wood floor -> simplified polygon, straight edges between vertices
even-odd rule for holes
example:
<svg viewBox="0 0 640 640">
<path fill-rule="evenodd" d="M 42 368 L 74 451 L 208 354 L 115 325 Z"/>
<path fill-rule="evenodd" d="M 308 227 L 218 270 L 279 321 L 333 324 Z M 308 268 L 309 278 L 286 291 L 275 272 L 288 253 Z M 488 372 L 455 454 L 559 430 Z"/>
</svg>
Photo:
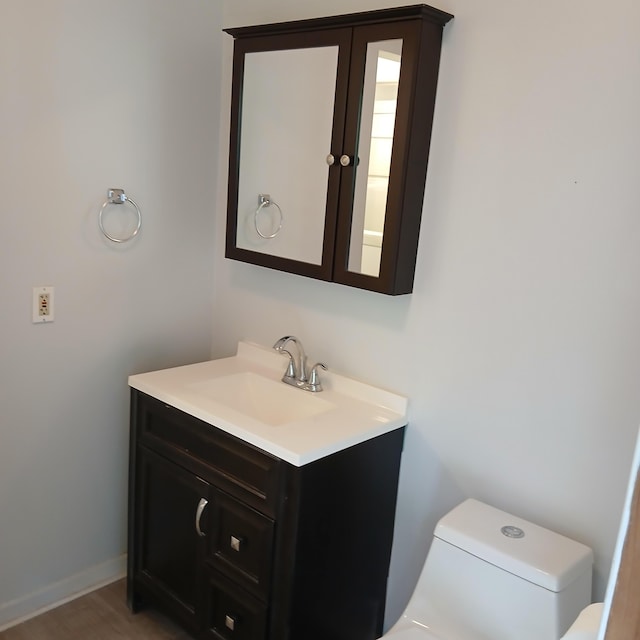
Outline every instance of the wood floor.
<svg viewBox="0 0 640 640">
<path fill-rule="evenodd" d="M 127 609 L 125 597 L 126 587 L 123 579 L 0 633 L 0 640 L 157 640 L 189 640 L 190 636 L 183 632 L 176 626 L 157 612 L 146 610 L 134 615 Z"/>
</svg>

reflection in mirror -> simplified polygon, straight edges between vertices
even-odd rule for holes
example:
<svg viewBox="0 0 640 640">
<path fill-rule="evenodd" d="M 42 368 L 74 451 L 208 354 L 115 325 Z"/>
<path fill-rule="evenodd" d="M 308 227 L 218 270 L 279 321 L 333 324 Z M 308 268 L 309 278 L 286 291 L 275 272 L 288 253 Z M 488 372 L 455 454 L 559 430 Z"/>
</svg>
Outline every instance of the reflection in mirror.
<svg viewBox="0 0 640 640">
<path fill-rule="evenodd" d="M 391 158 L 401 61 L 402 39 L 368 43 L 361 112 L 355 187 L 349 258 L 349 271 L 375 276 L 379 277 L 385 216 L 390 174 Z"/>
<path fill-rule="evenodd" d="M 245 55 L 242 91 L 239 173 L 236 246 L 243 249 L 319 265 L 322 259 L 327 193 L 328 167 L 326 160 L 331 140 L 336 82 L 338 46 L 328 46 L 303 49 L 250 52 Z M 269 202 L 265 204 L 262 196 L 268 195 Z"/>
</svg>

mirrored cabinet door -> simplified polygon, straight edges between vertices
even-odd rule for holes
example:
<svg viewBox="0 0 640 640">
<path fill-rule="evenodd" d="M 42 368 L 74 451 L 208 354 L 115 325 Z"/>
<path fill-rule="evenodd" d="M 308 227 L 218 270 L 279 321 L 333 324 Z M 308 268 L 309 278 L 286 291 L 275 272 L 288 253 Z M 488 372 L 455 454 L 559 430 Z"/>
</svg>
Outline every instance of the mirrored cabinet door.
<svg viewBox="0 0 640 640">
<path fill-rule="evenodd" d="M 334 170 L 331 150 L 342 146 L 349 65 L 341 61 L 349 55 L 350 31 L 337 29 L 311 34 L 291 34 L 241 39 L 235 42 L 227 232 L 227 257 L 322 279 L 331 279 L 339 185 L 339 176 Z"/>
<path fill-rule="evenodd" d="M 349 92 L 344 147 L 355 156 L 353 166 L 342 177 L 333 274 L 334 281 L 353 286 L 396 295 L 412 292 L 423 203 L 439 61 L 441 27 L 428 21 L 407 20 L 384 24 L 369 25 L 355 30 L 352 45 Z"/>
<path fill-rule="evenodd" d="M 226 257 L 392 295 L 411 293 L 412 289 L 432 123 L 443 26 L 452 16 L 425 4 L 342 16 L 225 30 L 235 37 Z"/>
</svg>

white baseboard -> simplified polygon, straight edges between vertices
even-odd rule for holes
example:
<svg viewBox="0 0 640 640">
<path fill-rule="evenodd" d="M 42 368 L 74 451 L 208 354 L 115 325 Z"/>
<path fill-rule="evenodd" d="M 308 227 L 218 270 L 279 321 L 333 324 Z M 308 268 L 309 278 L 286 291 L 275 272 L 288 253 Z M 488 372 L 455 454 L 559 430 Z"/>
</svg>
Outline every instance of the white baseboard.
<svg viewBox="0 0 640 640">
<path fill-rule="evenodd" d="M 29 594 L 5 603 L 0 603 L 0 632 L 97 589 L 126 576 L 126 553 L 109 561 L 96 565 L 55 583 L 43 587 Z"/>
</svg>

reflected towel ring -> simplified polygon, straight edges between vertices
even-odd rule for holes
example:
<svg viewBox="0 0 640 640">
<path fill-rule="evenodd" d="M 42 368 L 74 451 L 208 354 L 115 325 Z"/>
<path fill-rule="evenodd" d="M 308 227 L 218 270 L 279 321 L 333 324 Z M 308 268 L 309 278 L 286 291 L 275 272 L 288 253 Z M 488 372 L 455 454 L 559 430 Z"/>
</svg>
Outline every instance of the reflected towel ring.
<svg viewBox="0 0 640 640">
<path fill-rule="evenodd" d="M 117 243 L 124 243 L 134 238 L 140 230 L 141 226 L 141 212 L 137 204 L 125 194 L 124 190 L 115 188 L 109 190 L 107 194 L 107 199 L 101 207 L 99 215 L 99 227 L 104 236 L 111 241 Z M 106 208 L 111 204 L 118 205 L 124 204 L 128 202 L 134 207 L 137 217 L 137 222 L 136 227 L 129 236 L 122 238 L 118 238 L 111 235 L 105 230 L 103 223 L 103 214 Z"/>
<path fill-rule="evenodd" d="M 283 214 L 279 205 L 273 200 L 271 198 L 269 194 L 259 194 L 258 199 L 259 205 L 254 214 L 254 223 L 256 231 L 261 238 L 268 239 L 273 239 L 280 231 L 283 224 Z M 279 219 L 278 225 L 274 232 L 270 234 L 265 234 L 259 229 L 258 220 L 259 215 L 263 209 L 268 207 L 273 205 L 278 209 Z"/>
</svg>

